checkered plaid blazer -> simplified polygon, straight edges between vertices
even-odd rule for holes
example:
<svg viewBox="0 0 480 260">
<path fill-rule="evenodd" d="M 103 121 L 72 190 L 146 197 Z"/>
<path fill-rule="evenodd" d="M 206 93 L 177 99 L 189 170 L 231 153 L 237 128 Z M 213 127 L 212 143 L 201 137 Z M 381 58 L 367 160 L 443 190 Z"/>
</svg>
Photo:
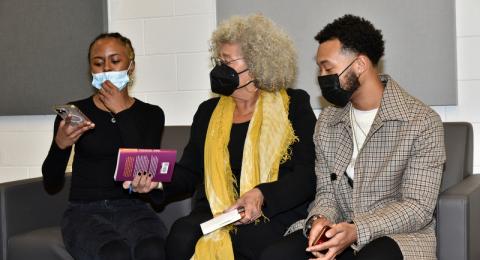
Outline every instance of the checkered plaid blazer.
<svg viewBox="0 0 480 260">
<path fill-rule="evenodd" d="M 440 118 L 433 110 L 401 89 L 397 83 L 387 75 L 382 75 L 381 79 L 385 84 L 385 88 L 379 109 L 363 146 L 356 160 L 353 188 L 348 184 L 348 178 L 345 171 L 351 159 L 353 151 L 352 131 L 349 119 L 350 102 L 345 108 L 328 107 L 323 110 L 317 122 L 314 137 L 316 149 L 316 168 L 317 184 L 315 201 L 311 204 L 308 218 L 319 213 L 335 223 L 350 220 L 354 221 L 357 227 L 357 244 L 352 246 L 355 250 L 359 250 L 374 239 L 383 236 L 388 236 L 397 242 L 405 259 L 436 259 L 436 245 L 434 212 L 439 191 L 445 158 L 443 126 Z M 305 220 L 293 224 L 289 232 L 304 228 Z"/>
</svg>

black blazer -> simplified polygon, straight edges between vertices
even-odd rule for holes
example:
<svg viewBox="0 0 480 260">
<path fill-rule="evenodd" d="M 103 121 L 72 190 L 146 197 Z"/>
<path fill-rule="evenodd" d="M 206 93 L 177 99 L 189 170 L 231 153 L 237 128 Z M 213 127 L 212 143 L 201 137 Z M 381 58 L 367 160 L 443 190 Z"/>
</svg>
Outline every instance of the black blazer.
<svg viewBox="0 0 480 260">
<path fill-rule="evenodd" d="M 313 139 L 314 128 L 316 121 L 313 111 L 310 105 L 309 96 L 304 90 L 287 89 L 287 93 L 290 97 L 289 112 L 289 119 L 299 140 L 292 145 L 292 158 L 280 165 L 278 181 L 257 185 L 264 196 L 263 213 L 272 221 L 278 220 L 286 227 L 298 220 L 307 216 L 308 203 L 314 199 L 316 182 L 314 168 L 315 157 Z M 195 208 L 209 207 L 204 188 L 204 146 L 210 118 L 219 100 L 218 97 L 207 100 L 200 105 L 194 117 L 191 128 L 190 139 L 184 150 L 182 157 L 175 167 L 172 181 L 163 185 L 163 192 L 154 190 L 151 194 L 155 202 L 160 202 L 165 198 L 195 192 L 194 201 Z"/>
</svg>

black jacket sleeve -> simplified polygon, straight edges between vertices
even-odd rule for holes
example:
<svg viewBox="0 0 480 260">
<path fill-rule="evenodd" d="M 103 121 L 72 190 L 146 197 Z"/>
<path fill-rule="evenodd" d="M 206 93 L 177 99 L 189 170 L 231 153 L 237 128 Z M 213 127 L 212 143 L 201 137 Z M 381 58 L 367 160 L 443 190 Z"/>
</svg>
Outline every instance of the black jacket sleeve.
<svg viewBox="0 0 480 260">
<path fill-rule="evenodd" d="M 315 193 L 315 173 L 314 168 L 315 156 L 313 140 L 313 135 L 316 119 L 310 104 L 309 94 L 302 90 L 295 90 L 289 89 L 287 92 L 290 96 L 289 117 L 296 135 L 300 140 L 292 145 L 292 150 L 291 161 L 283 163 L 280 167 L 279 179 L 274 182 L 261 184 L 257 186 L 261 191 L 264 197 L 263 213 L 269 218 L 281 213 L 292 209 L 312 199 Z"/>
</svg>

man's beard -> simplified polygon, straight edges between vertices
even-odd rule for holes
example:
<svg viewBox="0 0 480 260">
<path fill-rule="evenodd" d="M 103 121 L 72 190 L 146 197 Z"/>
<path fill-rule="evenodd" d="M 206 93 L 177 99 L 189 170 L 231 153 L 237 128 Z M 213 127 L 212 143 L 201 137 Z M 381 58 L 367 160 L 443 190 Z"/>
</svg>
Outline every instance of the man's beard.
<svg viewBox="0 0 480 260">
<path fill-rule="evenodd" d="M 358 89 L 360 85 L 358 77 L 357 77 L 353 71 L 348 71 L 346 76 L 345 74 L 345 84 L 343 85 L 343 89 L 352 93 Z"/>
</svg>

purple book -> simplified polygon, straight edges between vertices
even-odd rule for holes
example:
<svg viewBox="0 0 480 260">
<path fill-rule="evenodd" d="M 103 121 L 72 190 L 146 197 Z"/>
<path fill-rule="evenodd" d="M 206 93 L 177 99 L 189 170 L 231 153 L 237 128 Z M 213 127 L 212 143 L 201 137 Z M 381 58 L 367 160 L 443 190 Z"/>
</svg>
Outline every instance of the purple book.
<svg viewBox="0 0 480 260">
<path fill-rule="evenodd" d="M 128 181 L 133 180 L 134 176 L 139 172 L 144 172 L 151 173 L 153 176 L 152 181 L 163 182 L 170 182 L 176 161 L 176 150 L 148 149 L 134 149 L 120 148 L 119 150 L 114 178 L 117 181 Z"/>
</svg>

